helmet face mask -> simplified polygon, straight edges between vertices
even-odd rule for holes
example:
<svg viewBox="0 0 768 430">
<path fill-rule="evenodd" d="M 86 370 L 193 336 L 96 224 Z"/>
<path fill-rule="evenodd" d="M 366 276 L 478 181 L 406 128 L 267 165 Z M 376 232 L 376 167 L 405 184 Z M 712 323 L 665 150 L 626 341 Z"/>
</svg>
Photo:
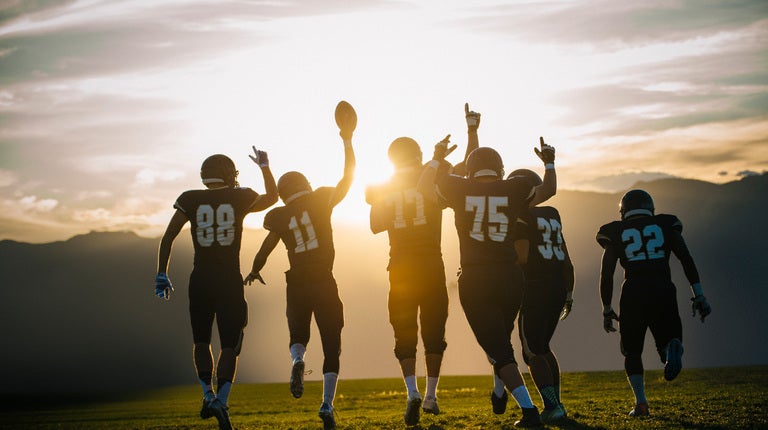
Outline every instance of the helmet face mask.
<svg viewBox="0 0 768 430">
<path fill-rule="evenodd" d="M 310 193 L 312 189 L 310 184 L 304 175 L 295 171 L 291 171 L 282 175 L 279 179 L 277 185 L 279 197 L 283 200 L 284 204 L 288 204 L 297 198 Z"/>
<path fill-rule="evenodd" d="M 620 202 L 620 206 L 619 210 L 623 219 L 638 215 L 643 215 L 650 216 L 654 215 L 655 208 L 653 200 L 649 193 L 640 189 L 636 189 L 625 193 Z"/>
<path fill-rule="evenodd" d="M 225 155 L 221 154 L 214 154 L 205 159 L 201 166 L 200 176 L 203 184 L 210 188 L 222 185 L 233 187 L 239 186 L 237 180 L 238 172 L 233 161 Z"/>
<path fill-rule="evenodd" d="M 479 147 L 471 152 L 468 157 L 466 164 L 467 176 L 471 179 L 475 179 L 483 177 L 493 177 L 500 179 L 504 177 L 504 169 L 501 157 L 496 150 L 489 147 Z"/>
<path fill-rule="evenodd" d="M 418 144 L 414 139 L 407 137 L 399 137 L 391 143 L 388 149 L 388 157 L 396 169 L 409 168 L 407 167 L 420 166 L 422 163 L 422 152 Z"/>
</svg>

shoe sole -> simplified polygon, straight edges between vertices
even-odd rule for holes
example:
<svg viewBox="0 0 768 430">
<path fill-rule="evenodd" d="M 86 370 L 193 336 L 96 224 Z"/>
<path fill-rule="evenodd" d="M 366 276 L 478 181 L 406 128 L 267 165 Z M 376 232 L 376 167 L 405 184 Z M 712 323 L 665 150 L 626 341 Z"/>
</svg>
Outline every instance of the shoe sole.
<svg viewBox="0 0 768 430">
<path fill-rule="evenodd" d="M 404 418 L 406 425 L 413 426 L 418 424 L 420 419 L 420 407 L 423 400 L 419 398 L 409 400 L 407 406 Z"/>
<path fill-rule="evenodd" d="M 667 359 L 664 370 L 664 376 L 667 381 L 672 381 L 678 376 L 682 369 L 682 362 L 681 357 L 683 352 L 683 348 L 681 342 L 677 340 L 672 340 L 668 346 Z"/>
<path fill-rule="evenodd" d="M 335 420 L 332 413 L 321 412 L 320 411 L 319 416 L 323 422 L 323 426 L 324 430 L 332 430 L 336 428 Z"/>
<path fill-rule="evenodd" d="M 302 361 L 294 363 L 292 369 L 290 381 L 290 391 L 294 398 L 298 398 L 302 397 L 304 388 L 303 379 L 305 367 L 305 363 Z"/>
</svg>

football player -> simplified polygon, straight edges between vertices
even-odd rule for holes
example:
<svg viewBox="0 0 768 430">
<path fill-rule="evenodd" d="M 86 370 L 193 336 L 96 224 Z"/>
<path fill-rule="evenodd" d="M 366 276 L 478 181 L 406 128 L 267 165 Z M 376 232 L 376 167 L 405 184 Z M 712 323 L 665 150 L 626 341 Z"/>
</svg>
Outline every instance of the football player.
<svg viewBox="0 0 768 430">
<path fill-rule="evenodd" d="M 664 378 L 669 381 L 675 379 L 682 369 L 682 326 L 679 314 L 675 286 L 672 282 L 669 263 L 670 255 L 674 254 L 680 261 L 693 293 L 692 304 L 693 316 L 698 312 L 702 322 L 712 311 L 703 293 L 698 272 L 682 235 L 682 223 L 675 215 L 656 214 L 653 199 L 645 190 L 635 189 L 624 194 L 620 203 L 621 220 L 606 224 L 599 228 L 596 239 L 603 249 L 599 287 L 603 309 L 603 325 L 606 332 L 615 332 L 613 320 L 619 321 L 621 351 L 625 358 L 624 365 L 628 380 L 635 397 L 635 405 L 628 415 L 635 417 L 649 415 L 649 409 L 644 390 L 644 369 L 641 356 L 646 332 L 649 328 L 654 338 L 657 351 L 664 366 Z M 624 280 L 621 290 L 619 316 L 612 308 L 613 278 L 617 260 L 624 269 Z"/>
<path fill-rule="evenodd" d="M 514 424 L 520 427 L 541 426 L 539 412 L 532 402 L 516 363 L 510 337 L 511 331 L 521 303 L 523 290 L 523 273 L 517 261 L 512 232 L 516 219 L 529 202 L 535 205 L 548 199 L 556 193 L 556 178 L 554 166 L 555 148 L 546 144 L 541 138 L 541 149 L 535 147 L 535 153 L 545 162 L 546 171 L 542 185 L 535 186 L 523 178 L 504 179 L 503 164 L 500 156 L 493 148 L 481 147 L 472 151 L 466 161 L 467 178 L 454 175 L 437 176 L 437 170 L 444 155 L 437 151 L 420 178 L 418 189 L 428 199 L 441 201 L 454 210 L 456 229 L 459 237 L 461 272 L 458 282 L 460 302 L 476 339 L 491 361 L 495 372 L 505 384 L 522 409 L 523 417 Z"/>
<path fill-rule="evenodd" d="M 565 417 L 567 413 L 560 399 L 560 370 L 558 361 L 550 347 L 550 342 L 559 320 L 564 320 L 570 312 L 573 304 L 574 270 L 563 235 L 562 221 L 558 210 L 550 206 L 534 206 L 522 211 L 515 228 L 516 236 L 515 244 L 519 263 L 523 269 L 526 283 L 518 320 L 518 329 L 523 351 L 523 357 L 545 406 L 540 418 L 546 423 Z M 518 169 L 509 174 L 509 178 L 516 177 L 526 178 L 535 185 L 541 185 L 542 179 L 536 172 L 526 169 Z M 504 401 L 507 394 L 502 391 Z"/>
<path fill-rule="evenodd" d="M 277 187 L 269 166 L 267 153 L 253 148 L 255 155 L 248 155 L 261 168 L 267 194 L 261 195 L 249 188 L 240 187 L 237 181 L 238 172 L 231 158 L 221 154 L 212 155 L 203 162 L 200 173 L 205 189 L 186 191 L 179 196 L 174 205 L 175 210 L 159 245 L 155 292 L 156 296 L 168 300 L 173 289 L 167 274 L 172 245 L 184 225 L 189 221 L 194 250 L 194 264 L 189 283 L 189 308 L 194 342 L 193 359 L 204 396 L 200 416 L 204 419 L 216 416 L 220 429 L 231 429 L 227 403 L 236 372 L 237 358 L 240 353 L 248 314 L 244 293 L 239 257 L 244 217 L 249 213 L 263 210 L 274 204 L 278 199 Z M 211 349 L 212 326 L 215 317 L 221 345 L 216 371 L 217 387 L 215 394 L 212 384 L 214 362 Z"/>
<path fill-rule="evenodd" d="M 345 159 L 343 176 L 335 187 L 321 187 L 314 190 L 304 175 L 298 172 L 287 172 L 278 179 L 278 193 L 285 206 L 273 209 L 265 215 L 264 228 L 269 231 L 254 259 L 251 272 L 244 281 L 249 285 L 256 280 L 265 283 L 260 274 L 270 254 L 281 240 L 287 249 L 290 268 L 286 273 L 287 317 L 290 337 L 289 348 L 293 363 L 290 380 L 290 391 L 295 398 L 300 398 L 304 390 L 304 357 L 310 336 L 310 324 L 313 313 L 319 331 L 324 355 L 323 370 L 323 401 L 319 411 L 325 430 L 335 428 L 335 422 L 333 406 L 338 378 L 341 347 L 341 332 L 344 324 L 343 305 L 339 297 L 337 285 L 332 272 L 335 254 L 332 233 L 331 215 L 334 208 L 345 197 L 351 186 L 354 174 L 355 160 L 352 144 L 353 127 L 341 126 L 340 134 L 343 140 Z"/>
<path fill-rule="evenodd" d="M 447 346 L 444 335 L 448 311 L 448 298 L 445 273 L 441 250 L 441 229 L 443 205 L 434 200 L 426 200 L 416 187 L 424 167 L 422 163 L 422 152 L 417 142 L 409 137 L 398 137 L 388 147 L 388 156 L 395 170 L 394 175 L 384 184 L 366 187 L 366 201 L 371 205 L 370 216 L 370 229 L 375 234 L 387 231 L 390 244 L 390 258 L 388 267 L 390 286 L 388 298 L 389 321 L 393 328 L 395 341 L 394 353 L 400 364 L 408 396 L 404 418 L 406 425 L 417 425 L 420 418 L 419 406 L 425 413 L 440 414 L 436 394 L 444 350 Z M 424 345 L 427 383 L 423 404 L 415 376 L 419 323 L 421 323 L 421 336 Z M 452 166 L 447 161 L 441 161 L 440 174 L 448 174 Z M 479 113 L 476 118 L 467 116 L 467 122 L 472 121 L 475 135 L 479 121 Z M 442 152 L 449 141 L 447 136 L 435 149 Z"/>
</svg>

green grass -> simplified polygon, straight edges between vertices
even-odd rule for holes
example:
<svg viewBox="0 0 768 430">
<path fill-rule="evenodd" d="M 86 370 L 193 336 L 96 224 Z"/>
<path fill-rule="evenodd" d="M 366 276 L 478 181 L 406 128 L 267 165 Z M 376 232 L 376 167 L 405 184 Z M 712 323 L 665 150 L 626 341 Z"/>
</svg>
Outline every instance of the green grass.
<svg viewBox="0 0 768 430">
<path fill-rule="evenodd" d="M 651 409 L 652 417 L 633 419 L 626 416 L 634 401 L 622 371 L 567 373 L 563 375 L 563 400 L 570 417 L 559 424 L 546 426 L 553 429 L 697 429 L 768 428 L 768 415 L 765 410 L 768 394 L 768 366 L 701 369 L 687 369 L 673 382 L 664 382 L 661 371 L 646 371 L 646 391 Z M 217 429 L 215 418 L 204 421 L 198 417 L 201 397 L 198 386 L 191 384 L 117 396 L 62 398 L 4 398 L 0 410 L 0 428 L 8 429 Z M 296 400 L 291 397 L 287 382 L 280 384 L 235 384 L 230 400 L 232 422 L 236 429 L 322 429 L 317 413 L 321 399 L 321 382 L 307 382 L 303 398 Z M 511 397 L 506 415 L 497 416 L 492 413 L 488 397 L 492 383 L 490 376 L 446 376 L 441 379 L 438 394 L 442 415 L 422 415 L 421 424 L 413 429 L 512 429 L 514 421 L 521 415 Z M 338 429 L 404 429 L 405 390 L 401 379 L 376 379 L 372 380 L 340 380 L 336 403 Z M 541 408 L 540 398 L 534 393 L 534 402 Z M 528 388 L 534 387 L 526 374 Z"/>
</svg>

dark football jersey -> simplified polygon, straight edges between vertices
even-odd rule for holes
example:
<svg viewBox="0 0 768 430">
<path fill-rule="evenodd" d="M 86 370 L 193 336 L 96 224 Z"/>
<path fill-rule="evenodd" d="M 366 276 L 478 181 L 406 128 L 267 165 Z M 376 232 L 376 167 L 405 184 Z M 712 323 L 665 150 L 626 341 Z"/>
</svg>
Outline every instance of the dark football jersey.
<svg viewBox="0 0 768 430">
<path fill-rule="evenodd" d="M 678 234 L 682 232 L 682 224 L 678 218 L 673 215 L 660 214 L 652 216 L 639 216 L 624 220 L 616 221 L 603 225 L 599 230 L 596 238 L 599 244 L 604 248 L 612 247 L 625 271 L 625 279 L 651 279 L 671 282 L 671 275 L 669 261 L 672 248 L 671 239 L 673 234 Z"/>
<path fill-rule="evenodd" d="M 279 235 L 286 247 L 291 269 L 298 269 L 303 267 L 319 265 L 325 267 L 332 268 L 335 254 L 332 236 L 331 216 L 333 208 L 331 204 L 331 198 L 336 189 L 332 187 L 321 187 L 306 195 L 298 198 L 285 206 L 275 208 L 266 214 L 264 221 L 264 228 Z"/>
<path fill-rule="evenodd" d="M 453 175 L 439 177 L 436 182 L 438 194 L 455 213 L 455 224 L 459 238 L 461 265 L 484 264 L 501 262 L 512 263 L 518 259 L 514 247 L 514 224 L 533 192 L 533 187 L 526 179 L 518 177 L 486 183 L 476 181 Z"/>
<path fill-rule="evenodd" d="M 406 257 L 413 255 L 441 255 L 441 237 L 442 207 L 424 198 L 415 188 L 423 169 L 414 169 L 395 174 L 388 182 L 370 189 L 368 193 L 372 201 L 372 211 L 377 210 L 384 211 L 388 224 L 387 228 L 390 245 L 390 258 Z"/>
<path fill-rule="evenodd" d="M 236 188 L 226 187 L 222 188 L 185 191 L 177 199 L 173 206 L 186 215 L 191 224 L 190 230 L 194 247 L 194 263 L 195 267 L 214 265 L 221 267 L 227 267 L 239 271 L 240 263 L 239 256 L 244 218 L 260 195 L 248 187 Z"/>
<path fill-rule="evenodd" d="M 563 280 L 564 266 L 569 258 L 562 232 L 562 224 L 559 212 L 555 208 L 547 206 L 540 207 L 536 206 L 522 211 L 517 226 L 519 230 L 519 237 L 529 240 L 529 247 L 527 263 L 523 267 L 526 279 L 530 281 L 546 281 Z"/>
</svg>

